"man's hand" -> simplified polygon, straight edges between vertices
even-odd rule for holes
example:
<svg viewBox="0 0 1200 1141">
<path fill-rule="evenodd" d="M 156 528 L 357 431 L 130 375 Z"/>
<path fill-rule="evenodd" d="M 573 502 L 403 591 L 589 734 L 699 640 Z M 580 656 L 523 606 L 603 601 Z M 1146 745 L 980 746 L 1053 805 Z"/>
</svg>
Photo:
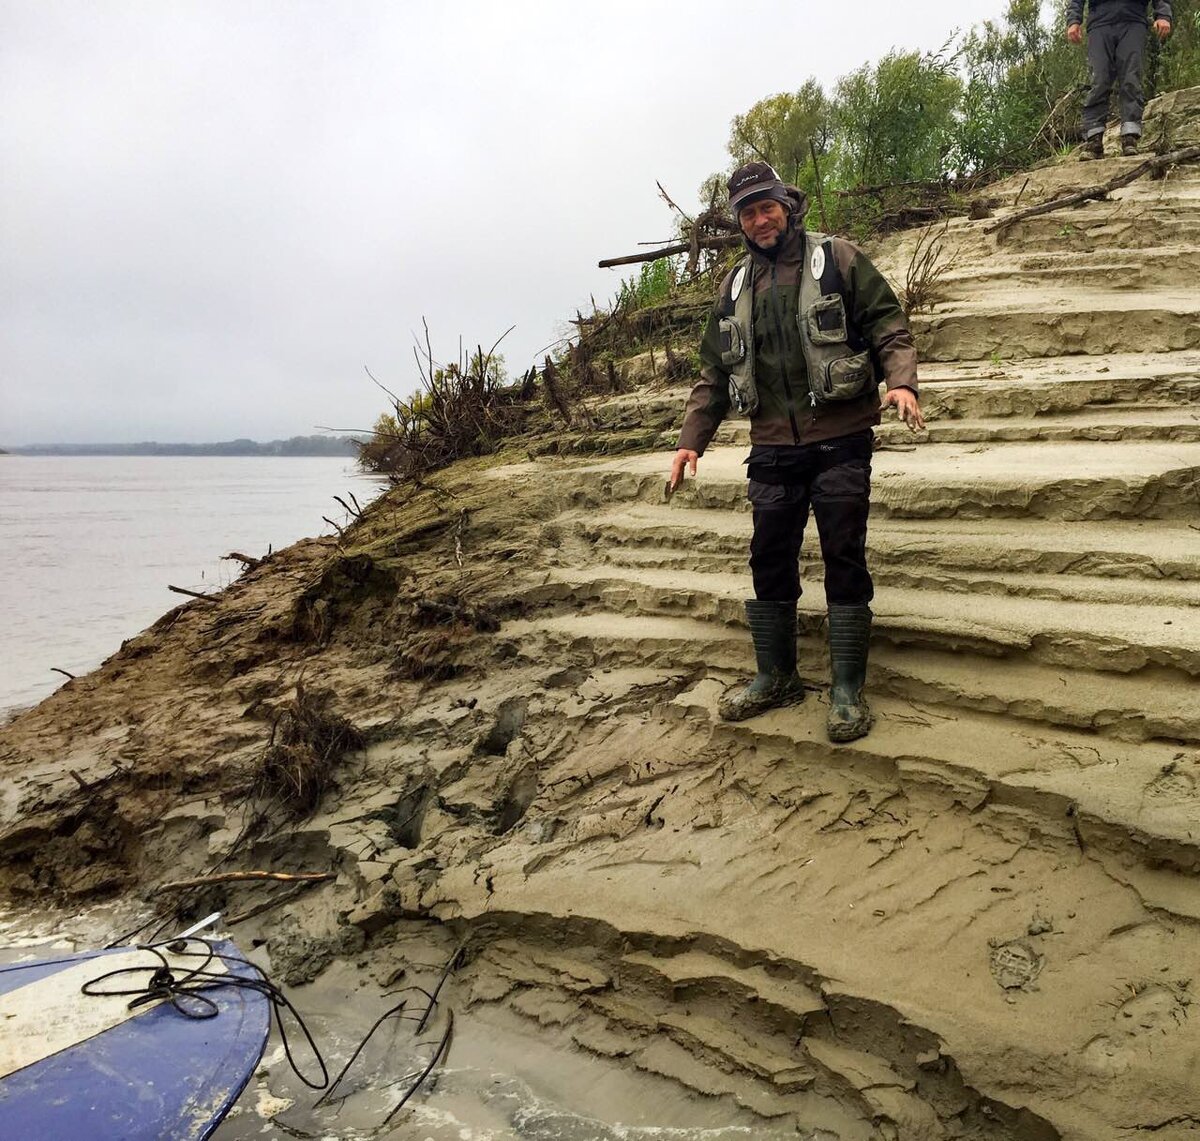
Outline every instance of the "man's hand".
<svg viewBox="0 0 1200 1141">
<path fill-rule="evenodd" d="M 925 428 L 925 423 L 919 405 L 917 395 L 910 389 L 906 387 L 898 387 L 887 391 L 882 400 L 883 407 L 895 406 L 899 416 L 908 426 L 911 431 Z"/>
<path fill-rule="evenodd" d="M 1076 45 L 1082 43 L 1083 38 L 1081 24 L 1070 24 L 1066 30 L 1066 37 L 1069 42 Z"/>
<path fill-rule="evenodd" d="M 694 479 L 697 470 L 698 452 L 680 447 L 676 453 L 672 463 L 668 487 L 670 492 L 674 492 L 683 480 L 685 464 L 690 474 Z"/>
<path fill-rule="evenodd" d="M 1160 19 L 1154 20 L 1153 29 L 1160 41 L 1164 41 L 1171 35 L 1172 27 L 1170 20 Z"/>
</svg>

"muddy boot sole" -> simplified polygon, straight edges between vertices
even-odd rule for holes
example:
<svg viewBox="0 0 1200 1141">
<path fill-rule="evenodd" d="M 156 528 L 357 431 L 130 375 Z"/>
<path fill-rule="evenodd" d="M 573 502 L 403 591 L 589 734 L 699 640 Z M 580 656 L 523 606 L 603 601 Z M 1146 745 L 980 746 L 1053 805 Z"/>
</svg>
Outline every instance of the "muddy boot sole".
<svg viewBox="0 0 1200 1141">
<path fill-rule="evenodd" d="M 827 725 L 827 735 L 829 740 L 834 743 L 846 743 L 860 738 L 867 735 L 875 723 L 874 715 L 870 711 L 865 702 L 862 703 L 863 714 L 850 720 L 828 720 Z"/>
<path fill-rule="evenodd" d="M 717 712 L 722 720 L 734 722 L 741 721 L 758 715 L 772 709 L 798 704 L 804 700 L 805 692 L 802 685 L 788 684 L 756 694 L 746 694 L 747 687 L 740 687 L 723 695 L 718 702 Z"/>
</svg>

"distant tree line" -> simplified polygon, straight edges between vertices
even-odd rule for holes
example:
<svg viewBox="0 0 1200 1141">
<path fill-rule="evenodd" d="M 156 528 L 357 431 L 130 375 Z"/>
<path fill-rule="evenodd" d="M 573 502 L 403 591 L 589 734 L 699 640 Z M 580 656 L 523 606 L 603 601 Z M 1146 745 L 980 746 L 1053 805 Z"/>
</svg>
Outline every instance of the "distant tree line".
<svg viewBox="0 0 1200 1141">
<path fill-rule="evenodd" d="M 244 438 L 223 442 L 194 444 L 188 443 L 161 443 L 152 441 L 124 444 L 51 444 L 10 447 L 9 452 L 20 455 L 139 456 L 267 456 L 288 457 L 311 456 L 358 456 L 360 440 L 352 436 L 309 435 L 265 442 L 258 442 Z"/>
</svg>

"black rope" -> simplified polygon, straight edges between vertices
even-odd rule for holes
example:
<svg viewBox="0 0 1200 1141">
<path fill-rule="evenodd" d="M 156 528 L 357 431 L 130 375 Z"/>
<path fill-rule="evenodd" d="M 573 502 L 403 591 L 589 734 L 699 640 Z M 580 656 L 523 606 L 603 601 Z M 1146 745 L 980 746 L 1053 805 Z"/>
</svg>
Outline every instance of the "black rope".
<svg viewBox="0 0 1200 1141">
<path fill-rule="evenodd" d="M 136 949 L 148 951 L 159 960 L 160 966 L 128 967 L 108 972 L 84 983 L 80 992 L 92 996 L 130 996 L 129 1010 L 153 1001 L 168 1001 L 184 1017 L 199 1019 L 215 1017 L 219 1012 L 218 1004 L 202 992 L 228 987 L 240 988 L 261 994 L 269 1001 L 288 1063 L 299 1080 L 310 1088 L 324 1090 L 329 1084 L 328 1070 L 318 1047 L 302 1017 L 280 988 L 254 963 L 235 955 L 217 952 L 211 940 L 193 936 L 164 943 L 139 945 Z M 300 1028 L 321 1071 L 320 1081 L 312 1080 L 302 1072 L 293 1055 L 284 1019 L 284 1013 L 290 1013 Z M 253 971 L 255 978 L 207 969 L 218 957 L 227 962 L 243 965 Z M 146 984 L 127 989 L 104 988 L 101 984 L 116 977 L 147 976 Z M 177 973 L 160 950 L 163 946 L 179 958 L 200 958 L 200 964 Z M 192 944 L 199 944 L 204 950 L 190 950 Z"/>
<path fill-rule="evenodd" d="M 313 1106 L 313 1110 L 327 1103 L 380 1026 L 391 1017 L 418 1023 L 414 1033 L 419 1036 L 428 1023 L 438 1002 L 438 995 L 449 976 L 460 963 L 465 947 L 458 947 L 448 961 L 432 993 L 419 986 L 409 986 L 396 993 L 415 990 L 428 1000 L 422 1015 L 406 1013 L 406 999 L 385 1011 L 375 1022 L 332 1082 L 324 1060 L 308 1027 L 292 1003 L 259 966 L 239 956 L 217 951 L 212 940 L 194 936 L 159 943 L 141 944 L 136 949 L 150 952 L 160 964 L 121 968 L 97 976 L 81 985 L 81 993 L 92 996 L 130 997 L 129 1010 L 156 1001 L 169 1002 L 178 1013 L 192 1019 L 207 1019 L 219 1015 L 219 1005 L 204 992 L 232 986 L 260 993 L 269 1000 L 288 1063 L 300 1081 L 312 1089 L 325 1091 Z M 451 1042 L 454 1020 L 453 1010 L 447 1010 L 447 1026 L 426 1066 L 384 1120 L 385 1126 L 409 1102 L 445 1055 Z M 300 1070 L 291 1049 L 283 1014 L 290 1013 L 300 1028 L 321 1071 L 320 1081 L 313 1081 Z M 216 959 L 248 967 L 256 977 L 246 977 L 208 969 Z M 110 979 L 147 976 L 143 985 L 117 989 L 102 985 Z M 178 958 L 195 958 L 201 960 L 196 967 L 173 967 L 162 951 L 163 947 Z"/>
<path fill-rule="evenodd" d="M 405 1094 L 384 1120 L 385 1126 L 402 1109 L 417 1091 L 432 1071 L 449 1046 L 453 1027 L 453 1010 L 447 1010 L 447 1025 L 443 1036 L 429 1062 L 414 1084 Z"/>
<path fill-rule="evenodd" d="M 438 981 L 432 993 L 429 997 L 429 1003 L 424 1014 L 415 1032 L 418 1036 L 424 1029 L 437 1003 L 438 997 L 443 986 L 452 972 L 457 968 L 464 954 L 466 945 L 464 940 L 455 950 L 446 964 Z"/>
<path fill-rule="evenodd" d="M 343 1067 L 321 1096 L 313 1105 L 314 1109 L 329 1101 L 333 1094 L 371 1038 L 384 1021 L 394 1015 L 400 1015 L 405 1008 L 407 1000 L 403 1000 L 383 1013 L 372 1026 Z M 410 1014 L 409 1019 L 416 1019 Z"/>
</svg>

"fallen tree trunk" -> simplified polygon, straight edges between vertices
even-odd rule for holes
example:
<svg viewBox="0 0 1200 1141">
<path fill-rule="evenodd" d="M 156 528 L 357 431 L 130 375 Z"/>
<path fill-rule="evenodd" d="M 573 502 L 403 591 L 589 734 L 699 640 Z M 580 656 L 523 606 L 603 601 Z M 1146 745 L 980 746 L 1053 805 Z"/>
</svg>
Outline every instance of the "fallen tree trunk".
<svg viewBox="0 0 1200 1141">
<path fill-rule="evenodd" d="M 651 261 L 691 251 L 694 247 L 692 242 L 680 242 L 648 252 L 598 261 L 598 268 L 606 268 Z M 700 238 L 695 246 L 702 249 L 718 249 L 731 248 L 741 243 L 741 237 L 733 235 Z"/>
<path fill-rule="evenodd" d="M 1200 146 L 1192 146 L 1171 153 L 1146 160 L 1130 170 L 1102 184 L 1091 186 L 1019 211 L 984 227 L 984 232 L 989 233 L 1003 229 L 1019 221 L 1091 200 L 1104 198 L 1112 191 L 1128 185 L 1147 174 L 1162 170 L 1171 165 L 1200 159 Z"/>
</svg>

